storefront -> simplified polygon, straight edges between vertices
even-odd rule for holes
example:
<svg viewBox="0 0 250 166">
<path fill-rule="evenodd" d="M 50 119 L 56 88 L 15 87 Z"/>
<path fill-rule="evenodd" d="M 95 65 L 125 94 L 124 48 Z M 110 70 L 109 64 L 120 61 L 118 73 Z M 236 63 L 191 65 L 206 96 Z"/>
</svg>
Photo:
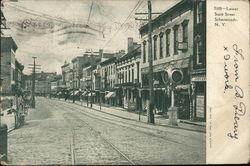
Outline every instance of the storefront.
<svg viewBox="0 0 250 166">
<path fill-rule="evenodd" d="M 195 120 L 202 121 L 206 121 L 206 79 L 205 74 L 201 75 L 197 75 L 192 77 L 192 81 L 193 101 L 193 108 L 192 119 Z"/>
</svg>

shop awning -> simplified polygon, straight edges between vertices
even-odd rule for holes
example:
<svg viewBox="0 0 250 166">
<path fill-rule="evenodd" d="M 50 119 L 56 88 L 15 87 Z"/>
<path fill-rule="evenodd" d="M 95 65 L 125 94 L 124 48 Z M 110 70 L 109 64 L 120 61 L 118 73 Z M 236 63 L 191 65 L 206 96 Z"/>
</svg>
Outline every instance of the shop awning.
<svg viewBox="0 0 250 166">
<path fill-rule="evenodd" d="M 75 95 L 79 95 L 80 91 L 75 91 Z"/>
<path fill-rule="evenodd" d="M 176 89 L 180 89 L 178 90 L 183 89 L 189 89 L 190 85 L 189 84 L 187 85 L 178 85 L 177 84 Z"/>
<path fill-rule="evenodd" d="M 91 93 L 88 93 L 88 97 L 95 96 L 95 93 L 93 91 L 91 96 Z"/>
<path fill-rule="evenodd" d="M 110 98 L 115 97 L 115 92 L 110 92 L 104 97 L 106 98 Z"/>
<path fill-rule="evenodd" d="M 80 92 L 76 90 L 77 91 L 72 91 L 70 94 L 70 96 L 76 95 Z"/>
<path fill-rule="evenodd" d="M 83 96 L 83 97 L 87 95 L 88 92 L 86 91 L 82 93 L 81 96 Z"/>
</svg>

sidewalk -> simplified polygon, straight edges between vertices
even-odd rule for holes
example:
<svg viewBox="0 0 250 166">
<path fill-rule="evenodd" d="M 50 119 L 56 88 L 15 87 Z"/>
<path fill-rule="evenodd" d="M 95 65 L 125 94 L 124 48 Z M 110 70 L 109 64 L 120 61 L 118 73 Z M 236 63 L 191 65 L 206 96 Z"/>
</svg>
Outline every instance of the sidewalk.
<svg viewBox="0 0 250 166">
<path fill-rule="evenodd" d="M 155 123 L 154 125 L 170 127 L 174 128 L 178 128 L 188 130 L 200 132 L 206 132 L 206 123 L 204 122 L 194 122 L 187 120 L 178 120 L 178 126 L 172 126 L 168 124 L 169 120 L 164 117 L 160 115 L 155 115 Z M 120 107 L 109 106 L 101 104 L 101 112 L 114 116 L 125 119 L 130 120 L 143 122 L 141 123 L 147 123 L 147 115 L 144 113 L 140 115 L 140 121 L 139 118 L 139 114 L 135 112 L 129 112 L 125 109 Z M 81 102 L 79 101 L 75 101 L 75 104 L 90 108 L 90 103 L 88 107 L 87 107 L 87 103 L 85 101 Z M 92 109 L 99 111 L 100 111 L 100 105 L 98 104 L 92 104 Z M 73 104 L 71 100 L 68 100 L 66 101 Z"/>
</svg>

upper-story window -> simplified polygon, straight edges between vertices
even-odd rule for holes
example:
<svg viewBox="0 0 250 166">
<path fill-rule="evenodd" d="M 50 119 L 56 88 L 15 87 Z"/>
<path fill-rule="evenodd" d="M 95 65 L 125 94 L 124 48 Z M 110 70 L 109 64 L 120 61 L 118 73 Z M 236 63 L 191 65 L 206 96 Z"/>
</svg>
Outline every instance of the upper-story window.
<svg viewBox="0 0 250 166">
<path fill-rule="evenodd" d="M 184 20 L 182 24 L 183 36 L 183 42 L 186 43 L 188 42 L 188 20 Z"/>
<path fill-rule="evenodd" d="M 170 30 L 169 28 L 166 32 L 166 57 L 169 57 L 170 55 Z"/>
<path fill-rule="evenodd" d="M 129 74 L 128 75 L 128 82 L 132 81 L 131 80 L 131 73 L 129 68 L 128 70 Z"/>
<path fill-rule="evenodd" d="M 196 45 L 196 62 L 198 65 L 202 64 L 203 59 L 202 58 L 202 42 L 199 38 L 199 40 L 197 40 Z"/>
<path fill-rule="evenodd" d="M 160 50 L 159 48 L 160 59 L 163 58 L 163 33 L 160 33 L 159 37 L 160 35 Z"/>
<path fill-rule="evenodd" d="M 134 69 L 132 67 L 132 81 L 134 84 Z"/>
<path fill-rule="evenodd" d="M 154 41 L 154 46 L 153 50 L 154 60 L 157 60 L 157 36 L 156 35 L 153 37 Z"/>
<path fill-rule="evenodd" d="M 203 3 L 201 0 L 199 3 L 198 1 L 197 8 L 197 23 L 202 23 L 203 9 Z"/>
<path fill-rule="evenodd" d="M 125 83 L 127 83 L 127 71 L 125 71 Z"/>
<path fill-rule="evenodd" d="M 178 54 L 178 27 L 180 26 L 176 25 L 173 27 L 174 35 L 174 55 Z"/>
<path fill-rule="evenodd" d="M 143 63 L 146 63 L 146 41 L 143 41 Z"/>
</svg>

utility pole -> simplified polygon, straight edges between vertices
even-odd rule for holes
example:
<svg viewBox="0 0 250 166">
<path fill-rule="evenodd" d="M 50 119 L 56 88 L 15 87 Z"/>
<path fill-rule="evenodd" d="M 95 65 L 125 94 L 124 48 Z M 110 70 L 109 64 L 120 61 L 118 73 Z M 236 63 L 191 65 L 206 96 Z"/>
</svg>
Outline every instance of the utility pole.
<svg viewBox="0 0 250 166">
<path fill-rule="evenodd" d="M 91 63 L 91 86 L 90 84 L 91 92 L 90 90 L 91 96 L 91 100 L 90 98 L 91 101 L 90 106 L 92 109 L 92 105 L 93 99 L 92 98 L 93 84 L 93 66 Z"/>
<path fill-rule="evenodd" d="M 31 66 L 27 68 L 33 69 L 32 70 L 32 89 L 31 98 L 32 96 L 31 101 L 31 107 L 34 108 L 35 108 L 36 103 L 35 100 L 35 80 L 36 78 L 35 73 L 36 75 L 36 69 L 41 69 L 36 67 L 41 66 L 36 64 L 36 58 L 38 57 L 32 57 L 33 59 L 33 64 L 28 64 Z"/>
<path fill-rule="evenodd" d="M 35 73 L 36 75 L 36 69 L 40 69 L 39 67 L 42 65 L 37 65 L 36 62 L 36 58 L 38 57 L 32 57 L 33 59 L 33 64 L 29 64 L 30 66 L 28 68 L 32 69 L 32 86 L 31 101 L 31 107 L 34 108 L 35 108 L 36 103 L 35 100 L 35 82 L 36 78 Z"/>
<path fill-rule="evenodd" d="M 149 66 L 149 99 L 150 97 L 149 108 L 147 110 L 148 123 L 153 123 L 154 125 L 155 121 L 153 111 L 154 105 L 154 101 L 153 84 L 153 64 L 152 47 L 152 14 L 157 14 L 161 14 L 161 12 L 154 12 L 152 13 L 152 9 L 151 0 L 149 0 L 147 1 L 148 7 L 148 13 L 134 13 L 137 15 L 143 15 L 147 14 L 148 16 L 148 18 L 147 19 L 139 18 L 135 18 L 135 20 L 148 21 L 148 48 Z"/>
<path fill-rule="evenodd" d="M 149 64 L 149 86 L 150 90 L 149 94 L 150 99 L 148 112 L 147 113 L 148 119 L 148 123 L 155 123 L 153 111 L 154 106 L 154 102 L 153 85 L 153 66 L 152 49 L 152 13 L 151 15 L 152 9 L 151 0 L 148 0 L 148 46 Z"/>
<path fill-rule="evenodd" d="M 74 79 L 75 75 L 74 70 L 72 70 L 73 78 L 73 98 L 72 99 L 74 104 L 75 102 L 75 87 L 74 85 L 75 81 L 75 77 Z"/>
</svg>

